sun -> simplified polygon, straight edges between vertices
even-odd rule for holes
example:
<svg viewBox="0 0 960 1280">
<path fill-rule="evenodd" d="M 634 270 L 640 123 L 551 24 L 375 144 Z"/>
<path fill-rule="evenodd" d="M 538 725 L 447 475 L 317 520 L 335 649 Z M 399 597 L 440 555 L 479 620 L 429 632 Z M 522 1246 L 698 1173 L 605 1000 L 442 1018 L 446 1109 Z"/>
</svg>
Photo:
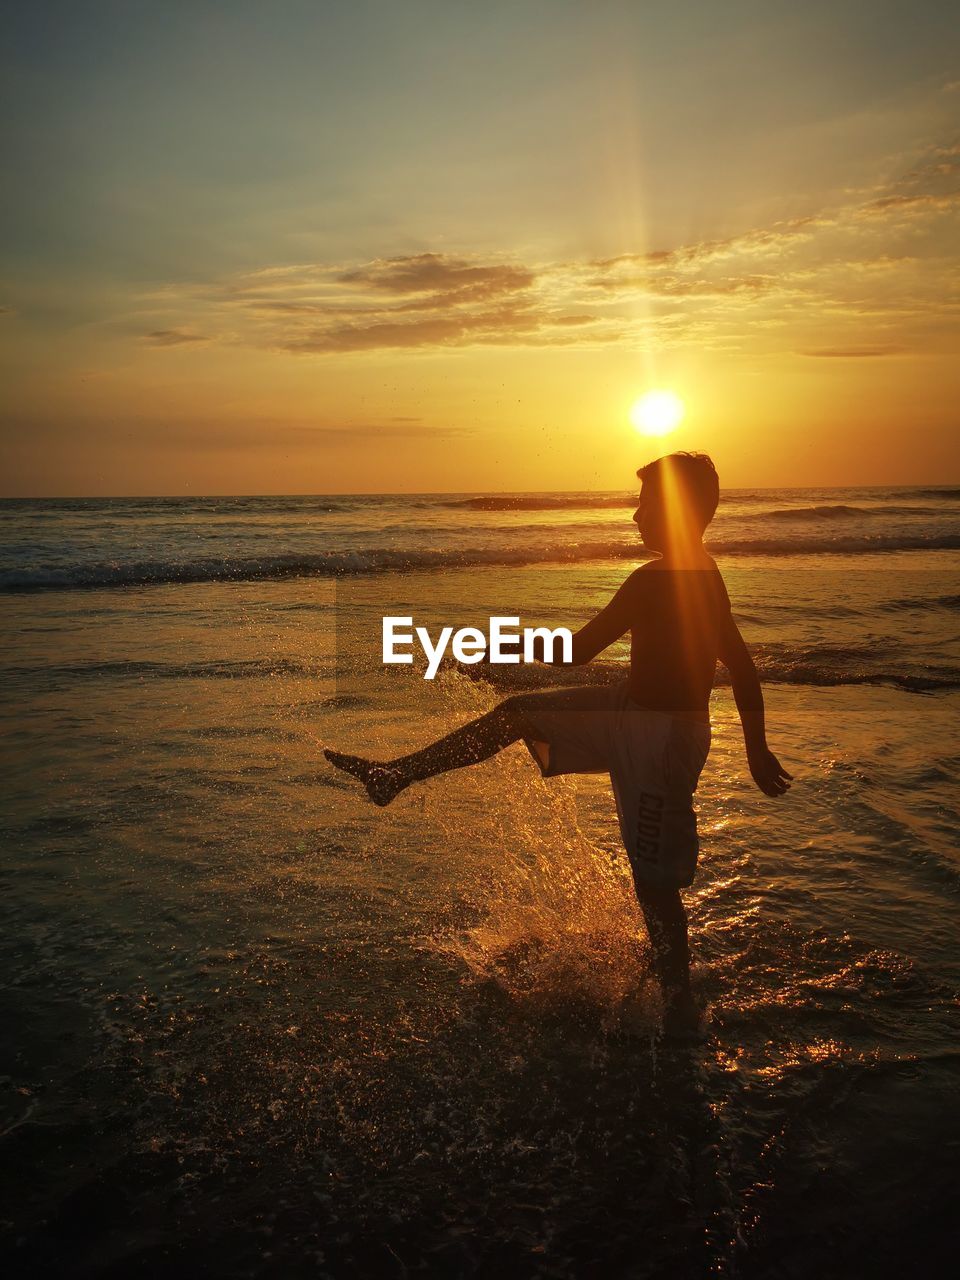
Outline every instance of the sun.
<svg viewBox="0 0 960 1280">
<path fill-rule="evenodd" d="M 637 400 L 630 408 L 629 415 L 631 422 L 642 434 L 653 437 L 666 436 L 678 426 L 684 415 L 684 406 L 682 400 L 673 391 L 663 390 L 652 390 Z"/>
</svg>

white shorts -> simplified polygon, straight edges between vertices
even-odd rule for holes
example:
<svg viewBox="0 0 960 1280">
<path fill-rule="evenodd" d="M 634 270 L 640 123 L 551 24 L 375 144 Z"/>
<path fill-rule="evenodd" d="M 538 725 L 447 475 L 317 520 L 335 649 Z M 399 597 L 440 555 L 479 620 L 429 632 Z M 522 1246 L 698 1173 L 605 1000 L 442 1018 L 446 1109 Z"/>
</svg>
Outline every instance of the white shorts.
<svg viewBox="0 0 960 1280">
<path fill-rule="evenodd" d="M 534 733 L 523 739 L 545 778 L 572 773 L 610 773 L 623 840 L 636 881 L 655 886 L 686 887 L 693 881 L 699 850 L 696 816 L 692 799 L 711 744 L 710 726 L 644 707 L 629 698 L 625 681 L 612 686 L 579 686 L 514 696 L 509 700 Z"/>
</svg>

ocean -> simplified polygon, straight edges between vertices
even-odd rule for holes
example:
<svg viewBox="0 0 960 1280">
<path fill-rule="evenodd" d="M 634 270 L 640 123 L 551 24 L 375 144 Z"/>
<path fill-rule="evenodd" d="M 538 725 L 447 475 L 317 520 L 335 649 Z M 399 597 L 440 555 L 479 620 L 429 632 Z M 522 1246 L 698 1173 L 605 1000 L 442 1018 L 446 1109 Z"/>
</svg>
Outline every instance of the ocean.
<svg viewBox="0 0 960 1280">
<path fill-rule="evenodd" d="M 921 487 L 725 491 L 708 537 L 765 686 L 769 744 L 796 779 L 786 797 L 764 797 L 747 774 L 735 707 L 721 668 L 712 703 L 713 746 L 698 792 L 701 864 L 688 898 L 696 993 L 709 1009 L 706 1039 L 682 1046 L 661 1041 L 646 940 L 604 778 L 540 779 L 520 745 L 482 765 L 416 785 L 383 811 L 321 757 L 325 745 L 386 757 L 412 749 L 530 683 L 620 679 L 625 645 L 576 672 L 506 666 L 479 683 L 448 667 L 428 682 L 419 666 L 385 669 L 357 637 L 382 613 L 471 621 L 494 613 L 578 627 L 642 559 L 628 493 L 3 500 L 0 504 L 4 776 L 0 1002 L 3 1177 L 0 1244 L 5 1275 L 92 1277 L 232 1276 L 877 1277 L 946 1268 L 956 1251 L 955 1189 L 960 1167 L 960 795 L 960 487 Z"/>
</svg>

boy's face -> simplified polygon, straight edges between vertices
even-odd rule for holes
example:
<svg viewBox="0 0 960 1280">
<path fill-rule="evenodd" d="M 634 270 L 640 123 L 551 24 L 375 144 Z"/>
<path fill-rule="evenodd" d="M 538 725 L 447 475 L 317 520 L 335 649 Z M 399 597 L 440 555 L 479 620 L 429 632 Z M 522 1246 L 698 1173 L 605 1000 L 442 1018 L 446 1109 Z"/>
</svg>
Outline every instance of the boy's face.
<svg viewBox="0 0 960 1280">
<path fill-rule="evenodd" d="M 633 516 L 644 545 L 651 550 L 661 550 L 663 541 L 662 514 L 662 505 L 659 500 L 659 495 L 646 481 L 642 486 L 637 508 Z"/>
</svg>

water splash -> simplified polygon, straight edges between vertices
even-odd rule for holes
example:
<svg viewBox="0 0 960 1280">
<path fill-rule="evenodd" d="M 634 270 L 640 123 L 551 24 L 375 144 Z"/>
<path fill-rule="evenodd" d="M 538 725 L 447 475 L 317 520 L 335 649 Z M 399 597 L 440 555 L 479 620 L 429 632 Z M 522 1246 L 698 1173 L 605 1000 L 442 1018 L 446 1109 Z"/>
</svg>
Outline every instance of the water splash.
<svg viewBox="0 0 960 1280">
<path fill-rule="evenodd" d="M 591 1016 L 607 1027 L 628 1007 L 634 1009 L 648 982 L 648 951 L 644 928 L 625 855 L 619 847 L 612 798 L 607 794 L 610 841 L 605 846 L 588 837 L 581 826 L 579 787 L 566 777 L 543 781 L 520 744 L 484 766 L 437 779 L 426 791 L 425 814 L 431 827 L 440 828 L 451 850 L 483 851 L 485 857 L 465 859 L 456 903 L 442 929 L 433 932 L 428 945 L 464 964 L 468 981 L 492 984 L 516 1004 L 562 1015 Z M 440 685 L 450 726 L 489 711 L 498 699 L 494 688 L 451 671 Z M 469 830 L 463 830 L 464 801 L 471 812 Z M 449 787 L 458 787 L 456 806 L 450 803 Z"/>
</svg>

